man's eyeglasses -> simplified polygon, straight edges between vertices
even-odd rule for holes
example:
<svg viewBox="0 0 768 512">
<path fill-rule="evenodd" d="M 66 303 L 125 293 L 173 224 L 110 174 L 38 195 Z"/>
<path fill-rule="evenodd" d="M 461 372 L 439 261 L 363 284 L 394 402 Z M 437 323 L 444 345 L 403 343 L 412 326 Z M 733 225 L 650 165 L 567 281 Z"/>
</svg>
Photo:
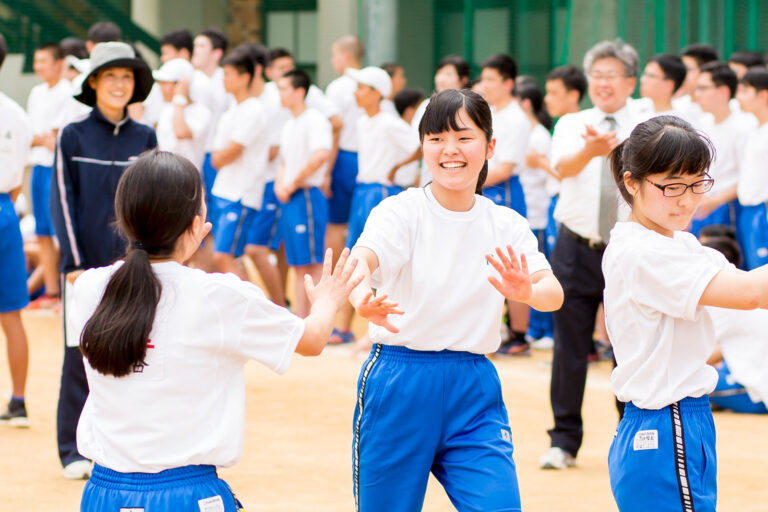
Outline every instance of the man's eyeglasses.
<svg viewBox="0 0 768 512">
<path fill-rule="evenodd" d="M 709 177 L 707 178 L 693 183 L 689 185 L 682 183 L 675 183 L 663 185 L 658 184 L 651 181 L 646 178 L 647 181 L 662 191 L 665 197 L 678 197 L 683 195 L 690 188 L 694 194 L 703 194 L 711 190 L 715 180 Z"/>
</svg>

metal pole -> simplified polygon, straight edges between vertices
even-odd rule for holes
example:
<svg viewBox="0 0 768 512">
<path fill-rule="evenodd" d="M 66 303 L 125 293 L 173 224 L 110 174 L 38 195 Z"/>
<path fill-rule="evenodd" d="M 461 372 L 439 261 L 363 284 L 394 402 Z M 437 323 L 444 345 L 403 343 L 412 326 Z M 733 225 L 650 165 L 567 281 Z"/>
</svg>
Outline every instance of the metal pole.
<svg viewBox="0 0 768 512">
<path fill-rule="evenodd" d="M 681 49 L 688 44 L 688 32 L 690 20 L 689 19 L 689 11 L 688 0 L 680 0 L 680 17 L 681 21 L 680 28 L 680 42 L 679 44 Z"/>
<path fill-rule="evenodd" d="M 474 17 L 473 0 L 464 0 L 463 4 L 464 18 L 464 57 L 471 67 L 474 60 L 473 50 L 474 48 L 473 42 L 474 30 Z"/>
<path fill-rule="evenodd" d="M 654 25 L 655 23 L 654 33 L 655 37 L 654 52 L 658 54 L 664 52 L 666 49 L 665 41 L 666 37 L 666 0 L 654 0 L 655 5 L 654 14 Z"/>
<path fill-rule="evenodd" d="M 748 49 L 753 51 L 758 49 L 758 21 L 759 11 L 758 0 L 749 0 L 748 5 Z"/>
</svg>

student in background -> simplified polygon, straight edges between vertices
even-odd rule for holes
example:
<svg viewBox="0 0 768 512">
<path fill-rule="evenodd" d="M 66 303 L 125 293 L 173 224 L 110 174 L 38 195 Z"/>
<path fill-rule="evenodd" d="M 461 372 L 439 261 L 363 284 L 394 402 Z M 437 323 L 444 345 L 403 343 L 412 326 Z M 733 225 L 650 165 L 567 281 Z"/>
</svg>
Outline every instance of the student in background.
<svg viewBox="0 0 768 512">
<path fill-rule="evenodd" d="M 183 59 L 187 61 L 191 60 L 193 49 L 193 39 L 189 30 L 185 29 L 180 29 L 168 32 L 161 38 L 161 52 L 160 57 L 162 64 L 174 59 Z"/>
<path fill-rule="evenodd" d="M 35 219 L 35 232 L 37 236 L 40 252 L 40 261 L 43 271 L 45 292 L 28 306 L 33 309 L 56 307 L 60 302 L 60 294 L 58 266 L 59 262 L 59 252 L 53 237 L 54 233 L 50 209 L 50 196 L 53 160 L 57 134 L 69 121 L 67 114 L 71 99 L 71 86 L 62 76 L 63 55 L 60 47 L 54 43 L 46 43 L 35 51 L 33 66 L 37 77 L 43 82 L 33 87 L 27 101 L 27 111 L 33 132 L 29 157 L 32 166 L 31 189 L 33 212 Z"/>
<path fill-rule="evenodd" d="M 303 278 L 305 274 L 316 280 L 322 270 L 325 231 L 328 220 L 328 201 L 320 189 L 325 177 L 325 165 L 332 149 L 332 130 L 330 122 L 319 112 L 306 106 L 305 98 L 311 84 L 308 75 L 300 70 L 291 70 L 277 81 L 283 105 L 290 110 L 292 117 L 283 125 L 280 147 L 281 164 L 275 183 L 275 194 L 281 202 L 281 213 L 278 227 L 284 240 L 288 265 L 294 268 L 296 277 L 293 310 L 299 317 L 306 317 L 310 312 Z"/>
<path fill-rule="evenodd" d="M 768 212 L 765 207 L 768 200 L 768 173 L 766 173 L 766 162 L 768 162 L 768 70 L 761 68 L 753 68 L 746 72 L 740 83 L 737 96 L 743 111 L 754 115 L 758 123 L 757 128 L 753 128 L 746 136 L 741 156 L 741 162 L 737 190 L 738 201 L 741 206 L 741 211 L 738 218 L 737 237 L 743 250 L 745 270 L 751 270 L 768 263 Z"/>
<path fill-rule="evenodd" d="M 396 114 L 396 109 L 394 103 L 394 98 L 399 92 L 405 88 L 407 84 L 407 80 L 404 69 L 399 64 L 391 62 L 393 63 L 386 63 L 381 65 L 381 69 L 385 70 L 389 76 L 392 84 L 391 92 L 387 97 L 382 100 L 381 106 L 383 110 L 388 111 L 393 114 Z"/>
<path fill-rule="evenodd" d="M 739 161 L 743 152 L 743 145 L 749 132 L 754 130 L 756 126 L 755 118 L 738 110 L 734 112 L 730 103 L 736 92 L 738 80 L 734 72 L 724 62 L 711 62 L 701 67 L 694 92 L 694 99 L 709 116 L 704 117 L 697 127 L 705 132 L 715 147 L 715 155 L 709 173 L 715 181 L 711 191 L 705 195 L 691 225 L 691 231 L 695 236 L 703 226 L 714 224 L 722 224 L 735 227 L 740 210 L 737 198 L 737 186 L 739 179 Z"/>
<path fill-rule="evenodd" d="M 672 54 L 663 54 L 652 57 L 646 65 L 640 80 L 640 96 L 650 101 L 649 110 L 655 115 L 676 115 L 684 117 L 684 113 L 676 111 L 672 105 L 672 100 L 676 92 L 682 85 L 685 79 L 687 71 L 681 58 Z"/>
<path fill-rule="evenodd" d="M 425 96 L 421 89 L 413 88 L 405 88 L 395 95 L 393 101 L 396 111 L 401 118 L 413 128 L 412 121 L 419 106 L 423 101 Z M 395 176 L 395 183 L 405 188 L 420 185 L 420 167 L 419 162 L 412 162 L 399 169 Z"/>
<path fill-rule="evenodd" d="M 0 414 L 0 422 L 15 427 L 29 427 L 25 398 L 25 391 L 29 357 L 27 336 L 22 322 L 21 310 L 30 302 L 26 284 L 26 268 L 22 237 L 14 203 L 21 189 L 25 167 L 28 163 L 30 144 L 33 137 L 30 124 L 24 109 L 0 91 L 0 242 L 0 306 L 0 325 L 6 340 L 6 348 L 12 388 L 9 402 L 5 411 Z M 0 69 L 7 54 L 5 38 L 0 33 Z"/>
<path fill-rule="evenodd" d="M 718 53 L 712 45 L 701 43 L 695 43 L 685 47 L 681 52 L 681 58 L 686 68 L 686 78 L 673 99 L 672 106 L 676 111 L 681 113 L 695 125 L 700 122 L 703 113 L 699 105 L 694 101 L 693 96 L 698 79 L 700 67 L 710 62 L 716 62 L 719 58 Z"/>
</svg>

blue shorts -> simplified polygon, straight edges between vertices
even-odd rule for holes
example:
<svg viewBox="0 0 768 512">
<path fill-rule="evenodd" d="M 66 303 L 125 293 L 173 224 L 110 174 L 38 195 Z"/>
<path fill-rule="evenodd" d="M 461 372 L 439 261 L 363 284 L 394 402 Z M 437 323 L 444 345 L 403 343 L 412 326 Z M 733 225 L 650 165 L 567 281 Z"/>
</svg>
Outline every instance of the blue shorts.
<svg viewBox="0 0 768 512">
<path fill-rule="evenodd" d="M 242 205 L 240 201 L 235 202 L 213 196 L 214 203 L 219 216 L 214 225 L 214 252 L 231 254 L 236 258 L 241 256 L 244 252 L 249 224 L 256 215 L 256 211 Z"/>
<path fill-rule="evenodd" d="M 218 213 L 216 210 L 216 202 L 213 195 L 212 190 L 215 180 L 217 174 L 217 170 L 213 166 L 211 162 L 211 153 L 206 151 L 202 167 L 202 171 L 203 183 L 205 188 L 206 198 L 206 204 L 208 211 L 208 219 L 213 223 L 212 232 L 216 230 L 216 221 L 218 218 Z"/>
<path fill-rule="evenodd" d="M 29 298 L 26 280 L 27 276 L 26 263 L 23 247 L 23 242 L 19 224 L 19 218 L 15 211 L 13 203 L 8 193 L 0 193 L 0 284 L 0 313 L 22 310 L 29 302 Z"/>
<path fill-rule="evenodd" d="M 402 192 L 403 188 L 399 186 L 391 186 L 375 183 L 362 183 L 357 185 L 353 196 L 346 243 L 346 247 L 352 248 L 362 233 L 367 219 L 372 209 L 384 199 L 390 196 L 396 195 Z"/>
<path fill-rule="evenodd" d="M 768 263 L 768 214 L 765 204 L 750 206 L 742 206 L 740 212 L 737 233 L 742 249 L 744 260 L 744 270 L 752 270 Z"/>
<path fill-rule="evenodd" d="M 81 507 L 81 512 L 102 511 L 139 510 L 148 512 L 159 511 L 199 512 L 203 510 L 212 510 L 228 512 L 235 512 L 243 510 L 227 483 L 217 477 L 215 466 L 201 465 L 186 466 L 167 470 L 157 473 L 119 473 L 96 464 L 83 492 Z"/>
<path fill-rule="evenodd" d="M 740 413 L 760 414 L 764 414 L 768 413 L 768 409 L 765 402 L 753 402 L 749 396 L 745 387 L 735 381 L 725 361 L 717 368 L 718 374 L 718 382 L 716 388 L 710 395 L 710 400 L 712 404 L 718 407 Z"/>
<path fill-rule="evenodd" d="M 611 487 L 620 512 L 715 512 L 717 499 L 716 476 L 715 428 L 708 399 L 706 395 L 699 398 L 686 398 L 676 403 L 658 410 L 639 409 L 631 403 L 626 404 L 623 418 L 620 422 L 610 449 L 608 460 Z"/>
<path fill-rule="evenodd" d="M 546 243 L 547 251 L 546 255 L 549 256 L 554 248 L 557 239 L 559 227 L 557 222 L 554 217 L 554 212 L 560 195 L 556 195 L 551 198 L 550 206 L 548 212 L 548 223 L 546 229 Z"/>
<path fill-rule="evenodd" d="M 35 165 L 32 170 L 31 181 L 31 188 L 33 215 L 35 219 L 35 233 L 39 236 L 53 236 L 54 234 L 51 217 L 50 208 L 50 197 L 52 173 L 52 168 L 50 167 Z"/>
<path fill-rule="evenodd" d="M 520 183 L 519 176 L 515 175 L 508 180 L 497 185 L 485 187 L 482 194 L 492 200 L 495 204 L 511 208 L 524 217 L 527 217 L 527 210 L 523 188 Z"/>
<path fill-rule="evenodd" d="M 735 200 L 722 205 L 713 211 L 706 217 L 702 219 L 696 219 L 692 220 L 691 225 L 690 232 L 698 237 L 700 232 L 703 227 L 711 225 L 724 225 L 736 228 L 738 217 L 742 206 Z"/>
<path fill-rule="evenodd" d="M 296 191 L 291 197 L 288 203 L 282 204 L 280 208 L 279 231 L 285 244 L 286 259 L 289 266 L 302 266 L 312 264 L 318 264 L 323 263 L 325 232 L 328 221 L 328 200 L 317 186 Z"/>
<path fill-rule="evenodd" d="M 529 327 L 527 333 L 531 338 L 538 339 L 545 337 L 553 338 L 554 334 L 554 330 L 553 317 L 551 312 L 542 312 L 530 307 Z M 549 260 L 551 250 L 548 249 L 546 229 L 536 229 L 532 230 L 538 241 L 539 251 Z"/>
<path fill-rule="evenodd" d="M 265 186 L 261 210 L 257 211 L 250 224 L 246 238 L 247 245 L 256 245 L 269 247 L 276 236 L 277 230 L 278 208 L 279 202 L 274 192 L 274 182 L 268 182 Z"/>
<path fill-rule="evenodd" d="M 356 503 L 359 511 L 410 511 L 421 510 L 430 472 L 438 479 L 457 510 L 520 511 L 521 507 L 510 427 L 498 377 L 493 364 L 483 355 L 451 351 L 415 351 L 403 347 L 375 344 L 370 355 L 363 365 L 358 382 L 358 395 L 353 424 L 353 486 Z"/>
<path fill-rule="evenodd" d="M 336 224 L 344 224 L 349 221 L 352 198 L 356 185 L 356 180 L 358 172 L 358 153 L 343 150 L 339 150 L 331 176 L 331 187 L 332 197 L 328 200 L 329 216 L 329 222 Z"/>
</svg>

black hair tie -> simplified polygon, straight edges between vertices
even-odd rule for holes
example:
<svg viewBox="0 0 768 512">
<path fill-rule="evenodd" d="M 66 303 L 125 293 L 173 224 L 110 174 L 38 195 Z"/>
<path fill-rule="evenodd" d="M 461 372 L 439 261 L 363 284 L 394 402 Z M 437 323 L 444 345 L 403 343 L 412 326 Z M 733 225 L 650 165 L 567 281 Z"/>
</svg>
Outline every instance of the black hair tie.
<svg viewBox="0 0 768 512">
<path fill-rule="evenodd" d="M 147 248 L 142 242 L 138 241 L 133 241 L 129 243 L 133 250 L 140 250 L 146 252 L 148 252 Z"/>
</svg>

